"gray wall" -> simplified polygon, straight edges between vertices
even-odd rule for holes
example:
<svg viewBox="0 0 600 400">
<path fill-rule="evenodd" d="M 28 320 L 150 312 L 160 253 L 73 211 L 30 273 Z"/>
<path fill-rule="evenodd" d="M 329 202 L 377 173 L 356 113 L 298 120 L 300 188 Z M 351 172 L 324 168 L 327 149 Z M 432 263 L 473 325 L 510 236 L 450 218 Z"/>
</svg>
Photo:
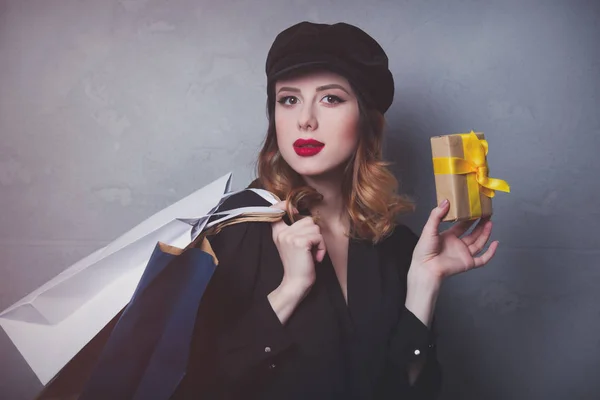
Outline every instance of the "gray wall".
<svg viewBox="0 0 600 400">
<path fill-rule="evenodd" d="M 429 143 L 429 136 L 477 129 L 485 132 L 490 144 L 491 175 L 509 181 L 513 192 L 495 197 L 495 238 L 501 242 L 496 258 L 485 268 L 448 280 L 439 299 L 440 358 L 446 372 L 442 399 L 600 399 L 600 261 L 599 209 L 600 93 L 600 1 L 422 1 L 331 1 L 65 0 L 0 0 L 0 210 L 0 309 L 4 309 L 76 261 L 104 245 L 155 212 L 232 170 L 236 190 L 251 180 L 253 162 L 266 128 L 263 66 L 268 47 L 278 31 L 302 19 L 323 22 L 347 21 L 361 26 L 379 40 L 389 54 L 396 81 L 397 99 L 388 113 L 389 131 L 386 150 L 405 191 L 418 199 L 419 210 L 406 221 L 419 231 L 435 201 Z M 31 399 L 41 387 L 3 331 L 0 335 L 0 399 Z"/>
</svg>

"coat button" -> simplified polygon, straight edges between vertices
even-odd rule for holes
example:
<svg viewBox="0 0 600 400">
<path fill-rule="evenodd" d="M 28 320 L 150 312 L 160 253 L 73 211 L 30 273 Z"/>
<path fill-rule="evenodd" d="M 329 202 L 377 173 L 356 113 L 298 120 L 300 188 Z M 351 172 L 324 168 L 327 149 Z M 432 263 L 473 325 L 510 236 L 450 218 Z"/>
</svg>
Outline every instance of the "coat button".
<svg viewBox="0 0 600 400">
<path fill-rule="evenodd" d="M 419 354 L 420 356 L 420 352 L 421 353 L 419 349 L 415 349 L 417 350 L 414 350 L 414 354 L 418 356 Z"/>
<path fill-rule="evenodd" d="M 273 369 L 277 366 L 274 364 L 270 364 L 269 367 L 269 369 Z"/>
<path fill-rule="evenodd" d="M 266 352 L 264 353 L 269 353 L 271 352 L 271 348 L 267 346 L 268 347 L 265 347 L 264 351 Z"/>
</svg>

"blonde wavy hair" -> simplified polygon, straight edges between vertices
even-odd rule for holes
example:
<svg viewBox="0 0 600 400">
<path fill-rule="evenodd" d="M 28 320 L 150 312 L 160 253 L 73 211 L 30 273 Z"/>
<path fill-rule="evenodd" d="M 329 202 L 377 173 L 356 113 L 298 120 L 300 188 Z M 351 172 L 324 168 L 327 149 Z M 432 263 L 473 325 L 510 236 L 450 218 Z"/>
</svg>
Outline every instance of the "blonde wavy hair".
<svg viewBox="0 0 600 400">
<path fill-rule="evenodd" d="M 348 236 L 352 238 L 372 241 L 375 245 L 393 232 L 398 214 L 415 211 L 414 202 L 406 196 L 397 193 L 400 184 L 388 168 L 391 163 L 382 160 L 382 147 L 385 119 L 379 111 L 367 108 L 363 99 L 357 92 L 359 112 L 359 137 L 357 149 L 346 163 L 343 169 L 342 189 L 344 205 L 351 222 L 351 228 Z M 312 187 L 307 185 L 299 174 L 293 170 L 283 158 L 278 149 L 274 116 L 275 106 L 273 88 L 269 88 L 269 97 L 267 107 L 269 123 L 267 133 L 256 163 L 256 178 L 248 187 L 265 189 L 288 201 L 287 217 L 294 223 L 292 208 L 296 207 L 300 211 L 307 210 L 322 200 L 323 196 Z"/>
</svg>

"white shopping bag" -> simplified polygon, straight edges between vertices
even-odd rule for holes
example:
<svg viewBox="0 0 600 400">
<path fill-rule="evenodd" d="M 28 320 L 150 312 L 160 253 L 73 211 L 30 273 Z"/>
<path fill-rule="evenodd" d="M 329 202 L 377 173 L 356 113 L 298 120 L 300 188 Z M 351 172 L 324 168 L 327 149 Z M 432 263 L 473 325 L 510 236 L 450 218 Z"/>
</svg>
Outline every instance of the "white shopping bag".
<svg viewBox="0 0 600 400">
<path fill-rule="evenodd" d="M 0 314 L 0 324 L 44 386 L 129 302 L 157 243 L 161 242 L 179 248 L 185 248 L 206 228 L 230 218 L 243 214 L 256 212 L 282 214 L 281 210 L 268 207 L 248 207 L 217 214 L 219 218 L 207 225 L 209 219 L 226 198 L 235 193 L 230 191 L 232 174 L 229 173 L 155 214 L 112 242 L 76 263 L 42 286 L 11 306 Z M 273 205 L 279 200 L 269 192 L 259 189 L 251 189 Z"/>
</svg>

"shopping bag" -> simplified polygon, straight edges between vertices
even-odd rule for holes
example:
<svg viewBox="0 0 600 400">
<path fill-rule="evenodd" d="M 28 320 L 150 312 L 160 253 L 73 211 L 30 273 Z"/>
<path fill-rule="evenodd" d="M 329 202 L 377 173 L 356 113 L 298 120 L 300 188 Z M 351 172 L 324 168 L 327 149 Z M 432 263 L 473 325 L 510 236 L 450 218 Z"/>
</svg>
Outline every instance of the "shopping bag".
<svg viewBox="0 0 600 400">
<path fill-rule="evenodd" d="M 74 264 L 63 272 L 2 312 L 0 316 L 0 324 L 44 386 L 60 371 L 95 337 L 100 333 L 129 302 L 153 253 L 157 242 L 183 249 L 196 239 L 207 226 L 215 211 L 228 197 L 238 192 L 231 192 L 231 172 L 155 214 L 109 244 Z M 268 192 L 257 189 L 243 189 L 254 190 L 272 205 L 279 200 Z M 217 224 L 236 215 L 221 215 L 210 223 Z M 238 216 L 257 210 L 238 210 Z"/>
<path fill-rule="evenodd" d="M 217 259 L 206 236 L 218 233 L 222 228 L 231 224 L 255 221 L 272 222 L 282 219 L 283 211 L 268 207 L 248 205 L 244 207 L 212 213 L 208 222 L 199 236 L 183 249 L 158 242 L 131 300 L 114 326 L 108 333 L 105 329 L 81 351 L 89 353 L 86 359 L 77 354 L 73 361 L 79 364 L 79 368 L 67 365 L 36 399 L 55 399 L 169 399 L 186 372 L 195 319 L 202 296 L 218 263 Z M 254 191 L 264 197 L 270 194 L 252 189 L 245 189 Z"/>
<path fill-rule="evenodd" d="M 130 302 L 113 331 L 94 371 L 79 400 L 122 399 L 143 400 L 147 399 L 166 400 L 170 398 L 185 375 L 187 367 L 196 317 L 203 295 L 218 264 L 218 260 L 205 236 L 208 231 L 212 234 L 226 224 L 241 223 L 249 220 L 269 222 L 280 220 L 283 214 L 260 215 L 244 212 L 245 218 L 216 219 L 209 229 L 201 235 L 199 249 L 194 242 L 184 250 L 158 243 Z M 242 209 L 233 212 L 228 211 L 229 216 Z"/>
<path fill-rule="evenodd" d="M 202 296 L 216 267 L 214 256 L 203 249 L 191 248 L 179 255 L 173 255 L 157 244 L 134 295 L 115 327 L 81 396 L 80 400 L 107 399 L 168 399 L 172 394 L 185 374 L 195 319 Z"/>
</svg>

